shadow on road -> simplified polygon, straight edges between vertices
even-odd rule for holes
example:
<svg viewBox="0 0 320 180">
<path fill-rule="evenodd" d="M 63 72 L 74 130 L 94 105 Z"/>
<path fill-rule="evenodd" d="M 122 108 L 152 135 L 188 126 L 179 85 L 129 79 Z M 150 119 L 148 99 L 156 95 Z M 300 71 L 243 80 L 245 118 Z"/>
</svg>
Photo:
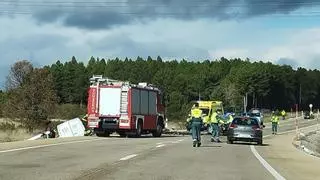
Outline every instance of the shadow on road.
<svg viewBox="0 0 320 180">
<path fill-rule="evenodd" d="M 165 138 L 182 137 L 184 136 L 179 135 L 163 135 L 160 137 L 155 137 L 147 135 L 144 136 L 144 135 L 140 137 L 133 137 L 135 136 L 129 137 L 131 136 L 122 137 L 118 135 L 113 135 L 115 136 L 111 136 L 107 137 L 107 138 L 113 138 L 117 139 L 115 138 L 124 139 L 126 138 L 131 139 L 141 139 L 150 138 L 154 138 L 158 139 Z M 106 138 L 106 137 L 99 137 L 102 138 Z M 93 137 L 97 137 L 99 136 L 95 136 Z"/>
<path fill-rule="evenodd" d="M 223 146 L 217 145 L 204 145 L 200 146 L 200 148 L 220 148 Z"/>
<path fill-rule="evenodd" d="M 261 146 L 271 146 L 269 144 L 265 144 L 265 143 L 261 145 L 257 145 L 256 143 L 242 142 L 235 142 L 232 144 L 237 145 L 248 145 Z"/>
</svg>

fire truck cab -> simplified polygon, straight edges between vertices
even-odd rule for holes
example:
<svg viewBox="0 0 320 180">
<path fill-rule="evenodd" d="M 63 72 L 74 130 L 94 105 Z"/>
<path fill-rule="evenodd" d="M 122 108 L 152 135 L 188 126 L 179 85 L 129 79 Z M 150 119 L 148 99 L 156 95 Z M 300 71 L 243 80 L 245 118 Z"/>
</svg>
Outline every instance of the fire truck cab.
<svg viewBox="0 0 320 180">
<path fill-rule="evenodd" d="M 93 128 L 96 135 L 99 136 L 108 136 L 112 133 L 117 132 L 121 137 L 130 136 L 140 137 L 143 134 L 151 133 L 155 137 L 160 137 L 165 126 L 164 120 L 165 118 L 165 112 L 162 93 L 157 87 L 147 83 L 132 84 L 128 82 L 121 81 L 105 78 L 101 75 L 94 75 L 90 80 L 90 86 L 88 92 L 88 103 L 87 107 L 88 121 L 88 127 Z"/>
</svg>

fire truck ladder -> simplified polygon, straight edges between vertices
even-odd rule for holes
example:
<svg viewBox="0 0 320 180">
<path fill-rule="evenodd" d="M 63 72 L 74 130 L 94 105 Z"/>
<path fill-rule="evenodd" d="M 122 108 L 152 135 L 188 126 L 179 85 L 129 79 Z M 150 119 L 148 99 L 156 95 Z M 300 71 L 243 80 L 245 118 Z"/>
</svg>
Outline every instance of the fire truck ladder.
<svg viewBox="0 0 320 180">
<path fill-rule="evenodd" d="M 128 107 L 128 90 L 124 88 L 123 90 L 122 88 L 121 95 L 120 110 L 121 113 L 127 113 Z"/>
</svg>

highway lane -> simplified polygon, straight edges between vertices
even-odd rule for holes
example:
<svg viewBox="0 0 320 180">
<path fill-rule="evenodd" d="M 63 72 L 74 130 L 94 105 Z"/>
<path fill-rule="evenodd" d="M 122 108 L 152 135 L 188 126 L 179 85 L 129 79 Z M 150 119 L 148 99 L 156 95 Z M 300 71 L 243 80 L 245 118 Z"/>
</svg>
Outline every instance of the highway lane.
<svg viewBox="0 0 320 180">
<path fill-rule="evenodd" d="M 0 179 L 18 180 L 19 179 L 71 179 L 78 176 L 82 173 L 86 173 L 87 170 L 99 168 L 99 166 L 104 167 L 112 166 L 112 164 L 118 161 L 122 158 L 132 154 L 139 154 L 149 150 L 155 148 L 163 143 L 168 143 L 177 142 L 184 137 L 176 137 L 148 138 L 131 139 L 131 138 L 116 138 L 99 138 L 100 140 L 96 140 L 97 138 L 91 138 L 95 141 L 90 141 L 79 143 L 67 144 L 33 149 L 21 150 L 16 150 L 18 151 L 0 153 Z"/>
<path fill-rule="evenodd" d="M 176 145 L 169 145 L 160 149 L 148 152 L 126 162 L 122 162 L 116 165 L 111 169 L 107 169 L 84 176 L 78 179 L 93 179 L 124 180 L 149 179 L 164 180 L 208 179 L 272 179 L 272 176 L 263 168 L 250 151 L 247 145 L 239 144 L 234 145 L 224 144 L 226 143 L 217 144 L 209 142 L 210 138 L 209 136 L 204 136 L 203 146 L 199 148 L 192 148 L 190 138 Z"/>
<path fill-rule="evenodd" d="M 104 138 L 86 137 L 87 142 L 83 142 L 31 149 L 19 150 L 11 152 L 5 152 L 1 153 L 1 149 L 10 149 L 2 144 L 0 146 L 0 179 L 93 179 L 186 179 L 200 178 L 205 179 L 273 179 L 272 175 L 267 171 L 264 168 L 251 152 L 248 144 L 244 143 L 230 145 L 225 143 L 216 144 L 209 141 L 210 136 L 203 136 L 203 146 L 199 148 L 193 148 L 191 144 L 191 140 L 190 136 L 178 137 L 148 138 Z M 294 121 L 282 121 L 280 125 L 280 131 L 285 131 L 294 129 L 295 125 Z M 317 123 L 314 121 L 300 120 L 300 125 L 305 126 Z M 263 135 L 267 135 L 271 133 L 270 125 L 268 123 Z M 268 144 L 262 147 L 268 149 Z M 21 148 L 22 145 L 14 145 Z M 10 148 L 15 147 L 12 144 Z"/>
<path fill-rule="evenodd" d="M 155 151 L 151 151 L 128 161 L 117 164 L 111 169 L 107 169 L 82 176 L 78 179 L 103 179 L 118 180 L 151 179 L 179 180 L 190 179 L 274 179 L 272 175 L 263 167 L 250 150 L 248 143 L 229 144 L 223 143 L 210 143 L 210 136 L 206 136 L 203 136 L 203 146 L 199 148 L 192 148 L 190 137 L 177 145 L 171 145 Z M 283 121 L 279 132 L 291 130 L 295 128 L 295 121 Z M 299 119 L 301 127 L 303 127 L 315 124 L 315 120 L 308 121 Z M 264 135 L 270 135 L 271 133 L 270 124 L 268 122 Z M 269 144 L 265 144 L 262 148 L 268 148 Z M 222 140 L 225 142 L 226 138 L 222 136 Z"/>
<path fill-rule="evenodd" d="M 291 119 L 288 121 L 284 120 L 281 120 L 278 129 L 278 131 L 281 132 L 293 130 L 297 129 L 296 128 L 296 124 L 295 119 Z M 301 128 L 308 126 L 317 124 L 317 119 L 305 119 L 299 118 L 298 121 L 298 127 Z M 272 133 L 271 123 L 268 123 L 264 129 L 264 135 L 271 135 Z"/>
</svg>

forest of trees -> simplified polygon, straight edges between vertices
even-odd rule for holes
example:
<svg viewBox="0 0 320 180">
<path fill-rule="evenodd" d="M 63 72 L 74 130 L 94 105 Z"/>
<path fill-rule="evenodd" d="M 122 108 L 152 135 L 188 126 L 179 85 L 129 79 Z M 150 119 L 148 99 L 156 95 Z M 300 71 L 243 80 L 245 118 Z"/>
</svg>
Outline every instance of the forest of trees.
<svg viewBox="0 0 320 180">
<path fill-rule="evenodd" d="M 235 109 L 239 111 L 243 109 L 243 97 L 247 92 L 248 98 L 248 108 L 254 107 L 272 109 L 284 109 L 288 111 L 296 104 L 301 104 L 300 108 L 307 109 L 310 102 L 317 108 L 320 101 L 320 71 L 301 68 L 295 70 L 287 65 L 278 65 L 262 62 L 254 62 L 247 60 L 222 58 L 214 61 L 189 62 L 185 60 L 163 61 L 158 55 L 157 59 L 136 57 L 137 59 L 115 59 L 107 60 L 92 57 L 86 65 L 83 61 L 78 61 L 75 57 L 64 63 L 58 61 L 54 64 L 39 68 L 35 68 L 27 61 L 17 62 L 12 68 L 7 81 L 6 90 L 1 93 L 0 100 L 2 112 L 2 116 L 15 118 L 24 117 L 29 122 L 50 118 L 71 118 L 85 113 L 89 78 L 94 74 L 101 74 L 113 79 L 128 80 L 133 83 L 148 82 L 157 85 L 163 90 L 169 119 L 174 120 L 183 120 L 190 107 L 190 102 L 198 99 L 207 100 L 222 100 L 227 109 Z"/>
</svg>

